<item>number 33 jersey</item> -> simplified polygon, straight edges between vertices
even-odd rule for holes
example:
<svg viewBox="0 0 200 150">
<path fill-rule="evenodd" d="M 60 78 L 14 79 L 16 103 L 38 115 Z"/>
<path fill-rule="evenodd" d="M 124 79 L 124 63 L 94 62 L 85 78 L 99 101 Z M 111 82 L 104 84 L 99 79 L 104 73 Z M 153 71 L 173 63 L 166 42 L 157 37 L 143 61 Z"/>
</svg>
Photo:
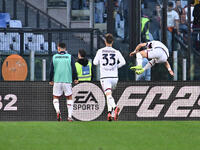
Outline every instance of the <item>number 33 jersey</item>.
<svg viewBox="0 0 200 150">
<path fill-rule="evenodd" d="M 100 64 L 100 78 L 117 78 L 118 76 L 118 68 L 119 68 L 126 64 L 125 60 L 121 53 L 117 50 L 111 47 L 105 47 L 103 48 L 98 50 L 96 55 L 93 61 L 93 64 L 96 65 Z"/>
</svg>

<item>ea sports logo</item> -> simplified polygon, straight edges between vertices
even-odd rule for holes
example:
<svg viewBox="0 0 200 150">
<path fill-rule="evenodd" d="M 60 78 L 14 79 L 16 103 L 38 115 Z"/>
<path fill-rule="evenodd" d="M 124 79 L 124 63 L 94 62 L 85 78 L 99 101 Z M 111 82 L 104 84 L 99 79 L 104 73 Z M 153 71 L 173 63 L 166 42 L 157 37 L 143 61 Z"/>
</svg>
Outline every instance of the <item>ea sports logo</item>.
<svg viewBox="0 0 200 150">
<path fill-rule="evenodd" d="M 105 99 L 104 95 L 102 91 L 99 87 L 94 84 L 90 83 L 82 83 L 73 87 L 73 94 L 74 104 L 73 111 L 74 109 L 73 115 L 76 119 L 84 121 L 89 121 L 93 120 L 97 118 L 101 115 L 104 110 L 105 104 Z"/>
</svg>

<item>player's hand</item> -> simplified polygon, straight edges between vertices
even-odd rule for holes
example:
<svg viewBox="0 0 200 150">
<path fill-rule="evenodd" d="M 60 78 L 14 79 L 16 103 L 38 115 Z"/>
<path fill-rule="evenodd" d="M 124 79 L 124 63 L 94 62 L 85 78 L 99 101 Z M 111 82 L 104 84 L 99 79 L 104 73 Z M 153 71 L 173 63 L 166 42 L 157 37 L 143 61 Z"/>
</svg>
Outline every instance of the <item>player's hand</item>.
<svg viewBox="0 0 200 150">
<path fill-rule="evenodd" d="M 78 80 L 74 80 L 74 83 L 77 84 L 80 82 Z"/>
<path fill-rule="evenodd" d="M 136 50 L 132 52 L 128 55 L 131 57 L 133 56 L 138 52 Z"/>
<path fill-rule="evenodd" d="M 54 85 L 54 82 L 52 81 L 48 83 L 51 85 Z"/>
<path fill-rule="evenodd" d="M 171 74 L 169 75 L 174 76 L 174 72 L 172 70 L 168 72 Z"/>
</svg>

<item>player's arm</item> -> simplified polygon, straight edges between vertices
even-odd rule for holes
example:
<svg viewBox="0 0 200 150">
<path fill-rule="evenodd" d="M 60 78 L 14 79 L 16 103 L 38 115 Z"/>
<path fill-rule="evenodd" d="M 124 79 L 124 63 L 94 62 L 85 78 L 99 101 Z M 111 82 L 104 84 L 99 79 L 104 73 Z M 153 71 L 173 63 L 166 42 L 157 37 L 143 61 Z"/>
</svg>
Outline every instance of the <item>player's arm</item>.
<svg viewBox="0 0 200 150">
<path fill-rule="evenodd" d="M 133 56 L 134 55 L 143 47 L 147 45 L 147 43 L 142 43 L 138 44 L 135 50 L 129 54 L 129 56 Z"/>
<path fill-rule="evenodd" d="M 72 77 L 75 84 L 79 83 L 78 82 L 78 80 L 77 71 L 75 65 L 75 61 L 74 57 L 71 56 L 71 63 L 72 73 Z"/>
<path fill-rule="evenodd" d="M 170 75 L 173 76 L 174 76 L 174 72 L 172 70 L 170 65 L 168 61 L 166 61 L 165 64 L 165 66 L 169 72 Z"/>
<path fill-rule="evenodd" d="M 96 54 L 95 59 L 94 57 L 93 63 L 94 65 L 98 65 L 99 63 L 100 58 L 99 60 L 100 56 L 99 50 Z"/>
<path fill-rule="evenodd" d="M 118 55 L 119 59 L 117 60 L 119 60 L 118 67 L 119 68 L 125 65 L 126 63 L 125 59 L 124 58 L 120 52 L 118 53 L 119 57 Z"/>
<path fill-rule="evenodd" d="M 51 61 L 50 70 L 50 75 L 49 84 L 52 85 L 53 85 L 53 83 L 54 71 L 53 60 Z"/>
</svg>

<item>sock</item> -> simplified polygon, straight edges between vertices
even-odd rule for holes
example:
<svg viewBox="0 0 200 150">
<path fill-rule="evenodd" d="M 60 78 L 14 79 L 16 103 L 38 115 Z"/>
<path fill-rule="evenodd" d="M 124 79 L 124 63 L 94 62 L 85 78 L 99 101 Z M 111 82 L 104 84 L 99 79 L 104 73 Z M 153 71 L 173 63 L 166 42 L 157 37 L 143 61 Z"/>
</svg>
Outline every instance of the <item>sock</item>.
<svg viewBox="0 0 200 150">
<path fill-rule="evenodd" d="M 112 96 L 113 95 L 108 95 L 107 98 L 107 103 L 111 106 L 111 110 L 112 112 L 112 108 L 113 110 L 116 106 L 114 99 Z M 109 111 L 109 110 L 108 109 L 108 111 Z"/>
<path fill-rule="evenodd" d="M 59 100 L 57 99 L 53 99 L 53 103 L 56 113 L 60 113 L 59 104 Z"/>
<path fill-rule="evenodd" d="M 74 101 L 72 100 L 67 100 L 67 104 L 68 112 L 68 117 L 71 118 L 72 118 L 73 108 Z"/>
<path fill-rule="evenodd" d="M 144 70 L 146 70 L 150 68 L 155 65 L 156 62 L 155 59 L 153 59 L 147 63 L 144 68 Z"/>
<path fill-rule="evenodd" d="M 137 65 L 138 65 L 142 66 L 143 58 L 141 54 L 139 53 L 137 53 L 136 56 Z"/>
<path fill-rule="evenodd" d="M 107 102 L 108 112 L 111 112 L 112 111 L 112 107 L 108 99 L 109 98 L 105 98 L 107 99 Z"/>
</svg>

